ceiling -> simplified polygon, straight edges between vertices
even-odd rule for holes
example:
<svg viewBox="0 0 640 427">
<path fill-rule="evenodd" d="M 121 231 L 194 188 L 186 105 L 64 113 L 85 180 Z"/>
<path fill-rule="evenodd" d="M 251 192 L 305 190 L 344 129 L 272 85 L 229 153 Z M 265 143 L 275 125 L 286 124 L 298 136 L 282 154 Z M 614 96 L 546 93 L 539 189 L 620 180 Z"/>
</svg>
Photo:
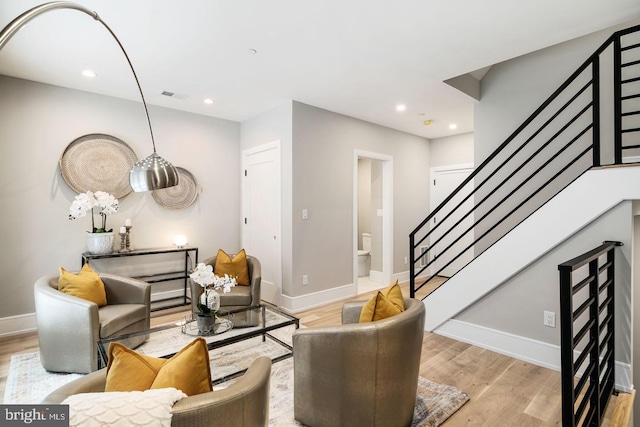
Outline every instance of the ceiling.
<svg viewBox="0 0 640 427">
<path fill-rule="evenodd" d="M 294 100 L 431 139 L 473 130 L 473 99 L 442 82 L 448 79 L 480 70 L 476 77 L 493 64 L 640 17 L 640 0 L 530 0 L 526 2 L 509 0 L 232 0 L 77 0 L 79 4 L 97 12 L 122 42 L 133 64 L 147 103 L 240 122 L 247 120 L 284 103 Z M 0 74 L 133 100 L 140 100 L 134 80 L 118 46 L 106 30 L 87 15 L 75 10 L 55 10 L 40 16 L 19 31 L 0 53 Z M 42 0 L 0 0 L 0 28 Z M 91 80 L 80 75 L 84 69 L 93 69 L 98 76 Z M 185 96 L 171 98 L 161 95 L 164 90 Z M 396 112 L 396 104 L 405 104 L 406 111 Z M 210 106 L 203 103 L 205 98 L 214 99 Z"/>
</svg>

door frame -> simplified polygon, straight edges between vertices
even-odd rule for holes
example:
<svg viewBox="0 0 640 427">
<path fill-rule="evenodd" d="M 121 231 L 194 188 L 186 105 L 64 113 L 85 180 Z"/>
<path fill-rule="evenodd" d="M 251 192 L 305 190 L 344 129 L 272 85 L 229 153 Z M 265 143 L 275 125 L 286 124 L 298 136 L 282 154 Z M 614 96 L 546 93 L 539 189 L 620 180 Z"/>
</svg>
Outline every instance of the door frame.
<svg viewBox="0 0 640 427">
<path fill-rule="evenodd" d="M 462 164 L 439 166 L 431 167 L 429 175 L 429 212 L 433 212 L 437 206 L 435 198 L 435 188 L 434 181 L 436 174 L 449 172 L 460 171 L 470 171 L 470 173 L 473 173 L 474 167 L 474 163 L 466 163 Z M 429 274 L 431 275 L 436 272 L 433 270 L 435 266 L 433 263 L 429 268 Z"/>
<path fill-rule="evenodd" d="M 382 162 L 382 209 L 383 213 L 382 220 L 382 281 L 381 285 L 388 286 L 391 282 L 391 278 L 393 274 L 393 161 L 393 156 L 363 150 L 355 149 L 353 161 L 353 246 L 352 250 L 353 258 L 353 281 L 357 295 L 358 272 L 358 258 L 357 254 L 358 246 L 358 196 L 359 188 L 358 159 L 364 159 L 378 160 Z"/>
<path fill-rule="evenodd" d="M 277 165 L 276 169 L 277 177 L 276 177 L 279 187 L 276 197 L 278 198 L 276 205 L 278 218 L 277 225 L 277 234 L 279 242 L 277 246 L 277 258 L 279 261 L 274 268 L 277 272 L 277 279 L 280 283 L 274 283 L 277 288 L 276 300 L 275 304 L 279 306 L 282 293 L 283 278 L 282 257 L 283 249 L 282 228 L 282 169 L 281 146 L 281 140 L 276 140 L 247 149 L 242 150 L 241 173 L 241 235 L 242 247 L 246 247 L 246 228 L 244 222 L 247 214 L 246 209 L 248 204 L 247 200 L 248 194 L 244 177 L 244 171 L 247 170 L 248 157 L 263 152 L 271 150 L 275 150 Z"/>
</svg>

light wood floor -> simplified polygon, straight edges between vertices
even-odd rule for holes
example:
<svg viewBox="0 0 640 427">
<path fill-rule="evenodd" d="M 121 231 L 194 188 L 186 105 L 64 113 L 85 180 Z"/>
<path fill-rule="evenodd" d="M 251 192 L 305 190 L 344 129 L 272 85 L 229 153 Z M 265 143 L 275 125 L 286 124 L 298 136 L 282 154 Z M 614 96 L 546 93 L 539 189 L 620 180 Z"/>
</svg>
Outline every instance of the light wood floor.
<svg viewBox="0 0 640 427">
<path fill-rule="evenodd" d="M 467 392 L 471 397 L 470 401 L 445 422 L 445 427 L 468 426 L 516 426 L 520 427 L 537 426 L 561 426 L 560 373 L 431 333 L 426 332 L 423 343 L 420 372 L 422 376 L 436 382 L 455 386 Z M 3 396 L 11 355 L 38 351 L 37 334 L 30 334 L 0 339 L 0 396 Z M 296 314 L 306 327 L 334 325 L 340 324 L 342 301 Z M 184 318 L 185 311 L 168 313 L 156 312 L 152 321 L 153 325 Z M 604 425 L 614 426 L 608 422 L 614 416 L 615 396 L 609 405 Z M 364 294 L 352 299 L 365 300 L 369 294 Z M 405 285 L 403 292 L 409 295 Z M 427 294 L 430 290 L 421 291 Z"/>
</svg>

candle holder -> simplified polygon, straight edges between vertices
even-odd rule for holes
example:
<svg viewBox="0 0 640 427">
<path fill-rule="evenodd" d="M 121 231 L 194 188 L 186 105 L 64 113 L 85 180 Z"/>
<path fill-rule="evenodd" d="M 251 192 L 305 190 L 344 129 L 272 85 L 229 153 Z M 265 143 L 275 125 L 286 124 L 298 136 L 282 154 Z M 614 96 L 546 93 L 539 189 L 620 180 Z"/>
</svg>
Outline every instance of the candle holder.
<svg viewBox="0 0 640 427">
<path fill-rule="evenodd" d="M 126 232 L 124 233 L 119 233 L 121 241 L 120 244 L 120 248 L 119 252 L 122 253 L 130 252 L 129 251 L 126 247 L 127 234 Z"/>
<path fill-rule="evenodd" d="M 125 225 L 126 231 L 126 250 L 128 251 L 132 251 L 133 249 L 132 245 L 131 247 L 130 231 L 132 227 L 131 225 Z"/>
</svg>

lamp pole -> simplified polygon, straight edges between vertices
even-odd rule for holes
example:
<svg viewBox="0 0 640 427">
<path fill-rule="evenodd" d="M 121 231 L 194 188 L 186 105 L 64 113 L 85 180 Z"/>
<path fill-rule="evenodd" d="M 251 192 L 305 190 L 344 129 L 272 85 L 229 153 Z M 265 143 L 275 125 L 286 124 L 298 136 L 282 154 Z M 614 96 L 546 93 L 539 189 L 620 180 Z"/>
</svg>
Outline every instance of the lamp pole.
<svg viewBox="0 0 640 427">
<path fill-rule="evenodd" d="M 54 1 L 37 6 L 23 13 L 12 21 L 0 31 L 0 51 L 5 46 L 15 33 L 36 17 L 53 10 L 62 9 L 71 9 L 80 11 L 90 16 L 102 24 L 113 37 L 119 46 L 129 65 L 137 85 L 144 108 L 153 148 L 153 152 L 150 156 L 135 163 L 130 172 L 130 185 L 134 191 L 146 191 L 160 189 L 178 185 L 179 178 L 178 173 L 174 166 L 156 153 L 156 147 L 147 106 L 139 81 L 129 57 L 119 39 L 111 29 L 99 16 L 96 12 L 76 3 L 60 1 Z"/>
</svg>

